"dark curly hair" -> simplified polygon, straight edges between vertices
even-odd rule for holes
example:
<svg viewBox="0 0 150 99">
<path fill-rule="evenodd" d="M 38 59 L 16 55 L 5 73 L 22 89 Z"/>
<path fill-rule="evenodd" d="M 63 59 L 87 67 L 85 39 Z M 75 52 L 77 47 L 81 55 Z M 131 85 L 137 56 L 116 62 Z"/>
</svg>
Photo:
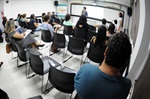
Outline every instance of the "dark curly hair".
<svg viewBox="0 0 150 99">
<path fill-rule="evenodd" d="M 131 46 L 128 36 L 124 33 L 117 33 L 113 35 L 109 40 L 107 49 L 105 57 L 105 62 L 106 64 L 114 67 L 119 69 L 120 68 L 122 67 L 129 58 L 131 54 L 132 49 Z"/>
</svg>

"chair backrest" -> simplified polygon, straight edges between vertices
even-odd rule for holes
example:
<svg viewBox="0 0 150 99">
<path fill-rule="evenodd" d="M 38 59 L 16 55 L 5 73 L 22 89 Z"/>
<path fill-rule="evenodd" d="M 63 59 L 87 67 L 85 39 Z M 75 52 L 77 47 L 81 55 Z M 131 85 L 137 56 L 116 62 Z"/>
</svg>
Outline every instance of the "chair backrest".
<svg viewBox="0 0 150 99">
<path fill-rule="evenodd" d="M 26 22 L 22 22 L 24 28 L 27 28 L 27 23 Z"/>
<path fill-rule="evenodd" d="M 59 48 L 65 48 L 66 41 L 65 36 L 64 34 L 54 33 L 54 36 L 53 41 L 55 45 Z"/>
<path fill-rule="evenodd" d="M 89 51 L 88 52 L 87 57 L 92 61 L 98 63 L 102 63 L 102 62 L 104 58 L 104 52 L 106 48 L 106 46 L 105 46 L 101 48 L 98 46 L 95 47 L 93 43 L 90 43 Z"/>
<path fill-rule="evenodd" d="M 75 28 L 74 37 L 84 39 L 86 39 L 86 36 L 87 34 L 84 29 L 80 28 L 75 27 L 77 28 Z"/>
<path fill-rule="evenodd" d="M 72 93 L 74 90 L 74 81 L 75 73 L 70 73 L 64 72 L 60 70 L 59 70 L 56 68 L 52 66 L 51 65 L 49 72 L 49 80 L 54 87 L 58 90 L 62 92 L 68 93 Z"/>
<path fill-rule="evenodd" d="M 81 39 L 73 37 L 69 37 L 68 50 L 70 52 L 73 54 L 78 55 L 83 55 L 85 46 L 85 40 L 83 39 Z"/>
<path fill-rule="evenodd" d="M 43 64 L 44 65 L 42 60 L 39 55 L 35 55 L 29 51 L 28 50 L 29 54 L 29 62 L 31 67 L 33 71 L 34 72 L 39 75 L 43 75 L 44 73 L 43 66 L 44 68 Z"/>
<path fill-rule="evenodd" d="M 22 28 L 23 26 L 23 22 L 21 21 L 19 21 L 19 24 Z"/>
<path fill-rule="evenodd" d="M 42 23 L 42 20 L 40 19 L 38 19 L 38 23 Z"/>
<path fill-rule="evenodd" d="M 61 20 L 59 18 L 55 18 L 55 22 L 59 24 L 61 23 Z"/>
<path fill-rule="evenodd" d="M 27 29 L 32 29 L 30 27 L 30 23 L 29 22 L 25 22 L 27 23 Z"/>
<path fill-rule="evenodd" d="M 89 25 L 89 30 L 95 32 L 96 32 L 96 27 L 95 27 L 91 25 Z"/>
<path fill-rule="evenodd" d="M 89 30 L 88 30 L 86 39 L 88 43 L 89 41 L 90 43 L 90 41 L 92 37 L 97 35 L 97 33 L 93 31 Z"/>
<path fill-rule="evenodd" d="M 1 98 L 5 99 L 9 99 L 9 97 L 7 93 L 1 89 L 0 90 L 0 94 Z"/>
<path fill-rule="evenodd" d="M 35 19 L 36 23 L 39 23 L 37 18 Z"/>
<path fill-rule="evenodd" d="M 15 41 L 15 43 L 17 50 L 18 56 L 20 60 L 26 62 L 28 59 L 26 55 L 27 55 L 25 49 L 20 42 Z"/>
<path fill-rule="evenodd" d="M 72 26 L 68 26 L 64 25 L 64 28 L 63 33 L 66 35 L 73 35 L 73 30 Z"/>
<path fill-rule="evenodd" d="M 29 21 L 30 29 L 32 30 L 32 34 L 34 32 L 36 28 L 34 24 L 30 22 Z"/>
<path fill-rule="evenodd" d="M 12 45 L 12 49 L 15 53 L 16 52 L 18 51 L 16 45 L 15 44 L 15 40 L 11 37 L 10 36 L 9 40 Z"/>
<path fill-rule="evenodd" d="M 48 30 L 41 30 L 41 39 L 45 42 L 51 42 L 52 41 L 52 37 L 50 31 Z"/>
</svg>

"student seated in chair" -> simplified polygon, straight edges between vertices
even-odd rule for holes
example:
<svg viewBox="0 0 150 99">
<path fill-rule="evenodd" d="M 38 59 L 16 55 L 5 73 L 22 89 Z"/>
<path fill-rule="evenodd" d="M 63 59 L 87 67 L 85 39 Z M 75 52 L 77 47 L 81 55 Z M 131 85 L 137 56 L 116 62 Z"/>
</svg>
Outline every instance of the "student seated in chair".
<svg viewBox="0 0 150 99">
<path fill-rule="evenodd" d="M 41 30 L 49 30 L 51 34 L 52 38 L 53 36 L 54 30 L 51 24 L 49 24 L 50 18 L 48 15 L 45 15 L 44 19 L 43 17 L 44 21 L 41 26 Z M 56 32 L 56 31 L 55 30 L 55 32 Z"/>
<path fill-rule="evenodd" d="M 40 26 L 39 25 L 36 21 L 35 19 L 36 19 L 35 15 L 33 14 L 31 14 L 30 19 L 30 26 L 31 24 L 34 28 L 34 29 L 38 31 L 39 29 L 40 31 Z"/>
<path fill-rule="evenodd" d="M 98 46 L 102 48 L 102 47 L 107 46 L 108 41 L 106 39 L 106 27 L 102 25 L 100 26 L 99 26 L 97 35 L 92 37 L 91 40 L 92 44 L 93 42 L 95 47 Z"/>
<path fill-rule="evenodd" d="M 63 25 L 68 26 L 72 26 L 73 30 L 74 28 L 73 24 L 70 20 L 70 16 L 71 18 L 70 14 L 66 14 L 65 17 L 65 21 L 64 19 Z"/>
<path fill-rule="evenodd" d="M 104 56 L 105 57 L 101 65 L 100 66 L 96 66 L 91 64 L 87 64 L 83 65 L 76 75 L 75 78 L 75 84 L 74 86 L 76 90 L 79 97 L 79 98 L 84 99 L 126 99 L 126 96 L 127 98 L 131 86 L 131 82 L 130 79 L 124 77 L 120 74 L 120 70 L 124 65 L 129 58 L 131 54 L 131 45 L 129 39 L 127 35 L 123 33 L 116 33 L 118 34 L 114 34 L 109 40 L 108 45 L 105 51 Z"/>
<path fill-rule="evenodd" d="M 107 37 L 111 37 L 115 32 L 115 25 L 112 23 L 111 23 L 108 28 L 108 30 L 106 34 Z"/>
<path fill-rule="evenodd" d="M 23 14 L 21 20 L 23 22 L 29 22 L 28 18 L 27 20 L 26 14 Z"/>
<path fill-rule="evenodd" d="M 35 48 L 36 47 L 43 47 L 44 45 L 45 44 L 40 44 L 33 38 L 34 37 L 29 34 L 25 37 L 26 33 L 21 33 L 21 34 L 16 31 L 15 29 L 15 25 L 14 20 L 9 20 L 6 24 L 6 33 L 8 33 L 8 37 L 11 38 L 12 38 L 17 42 L 23 43 L 22 44 L 22 46 L 25 47 L 31 46 Z"/>
<path fill-rule="evenodd" d="M 56 20 L 56 16 L 54 12 L 52 12 L 52 15 L 50 17 L 50 22 L 49 22 L 52 26 L 59 25 L 61 25 L 57 23 Z"/>
<path fill-rule="evenodd" d="M 85 30 L 85 32 L 87 32 L 89 28 L 89 25 L 87 23 L 87 17 L 83 15 L 82 14 L 77 22 L 76 26 L 77 28 L 81 28 Z"/>
</svg>

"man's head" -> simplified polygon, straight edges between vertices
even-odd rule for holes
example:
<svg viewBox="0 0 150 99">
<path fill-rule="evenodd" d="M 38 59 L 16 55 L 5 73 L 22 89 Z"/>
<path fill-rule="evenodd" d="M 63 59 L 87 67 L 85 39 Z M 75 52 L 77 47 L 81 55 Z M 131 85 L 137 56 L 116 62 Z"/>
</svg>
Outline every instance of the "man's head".
<svg viewBox="0 0 150 99">
<path fill-rule="evenodd" d="M 45 22 L 49 22 L 50 21 L 50 17 L 47 15 L 45 15 L 44 20 Z"/>
<path fill-rule="evenodd" d="M 106 23 L 106 19 L 104 17 L 102 20 L 102 24 L 105 25 Z"/>
<path fill-rule="evenodd" d="M 131 54 L 132 48 L 131 50 L 131 45 L 129 39 L 127 35 L 123 33 L 117 33 L 115 34 L 109 39 L 108 46 L 105 53 L 105 62 L 106 64 L 119 69 L 124 65 L 127 60 L 127 58 L 128 60 Z"/>
<path fill-rule="evenodd" d="M 119 17 L 121 17 L 122 19 L 123 15 L 122 12 L 119 12 Z"/>
<path fill-rule="evenodd" d="M 115 29 L 115 25 L 112 23 L 111 22 L 108 28 L 109 33 L 114 34 Z"/>
<path fill-rule="evenodd" d="M 70 14 L 66 14 L 65 19 L 65 21 L 69 21 L 70 19 Z"/>
<path fill-rule="evenodd" d="M 83 7 L 84 10 L 86 10 L 86 7 Z"/>
</svg>

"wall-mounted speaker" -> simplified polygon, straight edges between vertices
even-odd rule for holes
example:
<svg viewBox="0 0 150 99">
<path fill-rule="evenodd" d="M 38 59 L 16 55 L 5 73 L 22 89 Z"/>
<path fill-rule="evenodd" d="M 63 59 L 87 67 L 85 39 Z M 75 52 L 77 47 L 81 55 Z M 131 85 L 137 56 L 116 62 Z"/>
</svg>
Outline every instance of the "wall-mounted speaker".
<svg viewBox="0 0 150 99">
<path fill-rule="evenodd" d="M 132 15 L 132 8 L 128 7 L 127 12 L 128 16 L 131 17 Z"/>
<path fill-rule="evenodd" d="M 58 6 L 58 1 L 54 1 L 54 5 L 57 6 Z"/>
<path fill-rule="evenodd" d="M 6 3 L 9 3 L 9 0 L 6 0 Z"/>
</svg>

